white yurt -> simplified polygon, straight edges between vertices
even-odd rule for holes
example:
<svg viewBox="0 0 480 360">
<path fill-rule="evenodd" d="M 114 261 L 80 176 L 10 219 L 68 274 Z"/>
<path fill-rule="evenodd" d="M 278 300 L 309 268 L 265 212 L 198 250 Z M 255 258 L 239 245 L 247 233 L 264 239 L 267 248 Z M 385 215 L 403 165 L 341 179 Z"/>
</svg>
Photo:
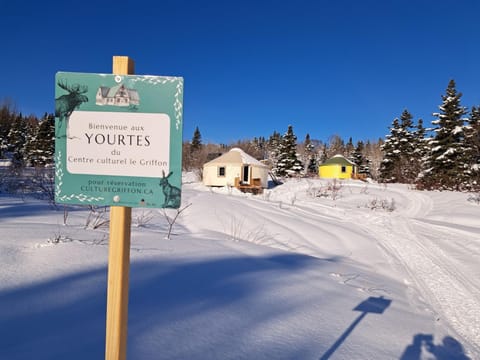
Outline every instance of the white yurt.
<svg viewBox="0 0 480 360">
<path fill-rule="evenodd" d="M 264 188 L 268 188 L 268 167 L 253 157 L 249 155 L 239 148 L 233 148 L 228 152 L 204 164 L 203 169 L 203 183 L 207 186 L 258 186 Z"/>
</svg>

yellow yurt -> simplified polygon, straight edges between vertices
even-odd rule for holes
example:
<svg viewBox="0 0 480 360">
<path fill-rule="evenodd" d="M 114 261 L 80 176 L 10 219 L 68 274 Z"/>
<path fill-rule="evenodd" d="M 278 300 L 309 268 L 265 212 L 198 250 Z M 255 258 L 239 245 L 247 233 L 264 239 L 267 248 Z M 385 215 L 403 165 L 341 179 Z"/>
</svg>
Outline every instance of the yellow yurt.
<svg viewBox="0 0 480 360">
<path fill-rule="evenodd" d="M 343 179 L 347 179 L 354 178 L 357 173 L 357 165 L 347 159 L 341 155 L 336 155 L 331 158 L 327 160 L 319 166 L 319 177 L 322 178 Z"/>
</svg>

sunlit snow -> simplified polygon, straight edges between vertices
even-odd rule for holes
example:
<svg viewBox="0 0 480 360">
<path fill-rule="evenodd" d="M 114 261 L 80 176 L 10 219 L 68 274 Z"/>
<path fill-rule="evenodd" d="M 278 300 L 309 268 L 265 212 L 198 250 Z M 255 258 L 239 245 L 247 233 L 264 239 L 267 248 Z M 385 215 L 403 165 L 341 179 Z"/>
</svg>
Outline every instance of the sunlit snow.
<svg viewBox="0 0 480 360">
<path fill-rule="evenodd" d="M 134 359 L 409 359 L 480 359 L 480 205 L 475 194 L 452 192 L 419 192 L 406 185 L 381 185 L 374 183 L 309 179 L 292 179 L 257 196 L 241 193 L 231 188 L 209 189 L 188 174 L 184 177 L 182 207 L 189 205 L 174 224 L 171 240 L 165 240 L 168 224 L 165 217 L 175 215 L 175 210 L 133 209 L 127 359 Z M 74 206 L 54 208 L 45 201 L 2 195 L 0 199 L 1 226 L 0 251 L 0 359 L 100 359 L 104 358 L 108 244 L 108 227 L 102 226 L 94 230 L 92 214 L 88 209 Z"/>
</svg>

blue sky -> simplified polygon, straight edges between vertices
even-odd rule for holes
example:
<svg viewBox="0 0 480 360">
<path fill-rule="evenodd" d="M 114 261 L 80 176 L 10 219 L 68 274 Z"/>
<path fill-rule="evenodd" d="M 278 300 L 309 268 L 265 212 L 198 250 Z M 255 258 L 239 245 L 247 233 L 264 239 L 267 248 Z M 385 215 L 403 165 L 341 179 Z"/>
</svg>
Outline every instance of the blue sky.
<svg viewBox="0 0 480 360">
<path fill-rule="evenodd" d="M 2 35 L 0 101 L 11 98 L 23 115 L 54 112 L 54 78 L 56 71 L 110 73 L 113 55 L 128 55 L 136 62 L 136 74 L 183 76 L 185 81 L 184 104 L 184 139 L 191 139 L 195 126 L 199 127 L 204 142 L 225 143 L 261 136 L 267 137 L 275 131 L 284 133 L 290 123 L 300 141 L 309 133 L 311 138 L 324 141 L 336 134 L 347 140 L 375 140 L 386 135 L 391 122 L 407 108 L 416 119 L 421 118 L 429 125 L 451 78 L 455 79 L 464 106 L 480 105 L 480 0 L 427 0 L 249 1 L 189 1 L 183 0 L 141 1 L 133 2 L 78 2 L 77 9 L 69 1 L 63 4 L 23 1 L 1 4 L 0 31 Z"/>
</svg>

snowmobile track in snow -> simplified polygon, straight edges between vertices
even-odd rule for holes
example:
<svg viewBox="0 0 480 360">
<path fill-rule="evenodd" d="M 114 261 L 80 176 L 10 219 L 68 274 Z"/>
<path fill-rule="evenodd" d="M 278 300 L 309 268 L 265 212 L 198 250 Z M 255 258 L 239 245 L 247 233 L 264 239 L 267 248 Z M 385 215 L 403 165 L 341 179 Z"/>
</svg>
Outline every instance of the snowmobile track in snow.
<svg viewBox="0 0 480 360">
<path fill-rule="evenodd" d="M 464 274 L 461 268 L 449 254 L 445 253 L 438 244 L 442 239 L 441 234 L 428 232 L 431 227 L 424 229 L 422 222 L 398 214 L 393 221 L 387 215 L 383 219 L 383 223 L 375 225 L 384 228 L 375 230 L 376 234 L 383 232 L 384 236 L 376 240 L 386 253 L 404 268 L 410 276 L 409 282 L 416 284 L 417 292 L 419 296 L 435 306 L 434 312 L 438 315 L 439 320 L 445 321 L 451 325 L 454 330 L 470 344 L 480 344 L 480 290 L 471 279 L 472 274 Z M 453 238 L 452 231 L 443 230 L 443 241 Z M 423 294 L 418 290 L 423 288 Z"/>
</svg>

